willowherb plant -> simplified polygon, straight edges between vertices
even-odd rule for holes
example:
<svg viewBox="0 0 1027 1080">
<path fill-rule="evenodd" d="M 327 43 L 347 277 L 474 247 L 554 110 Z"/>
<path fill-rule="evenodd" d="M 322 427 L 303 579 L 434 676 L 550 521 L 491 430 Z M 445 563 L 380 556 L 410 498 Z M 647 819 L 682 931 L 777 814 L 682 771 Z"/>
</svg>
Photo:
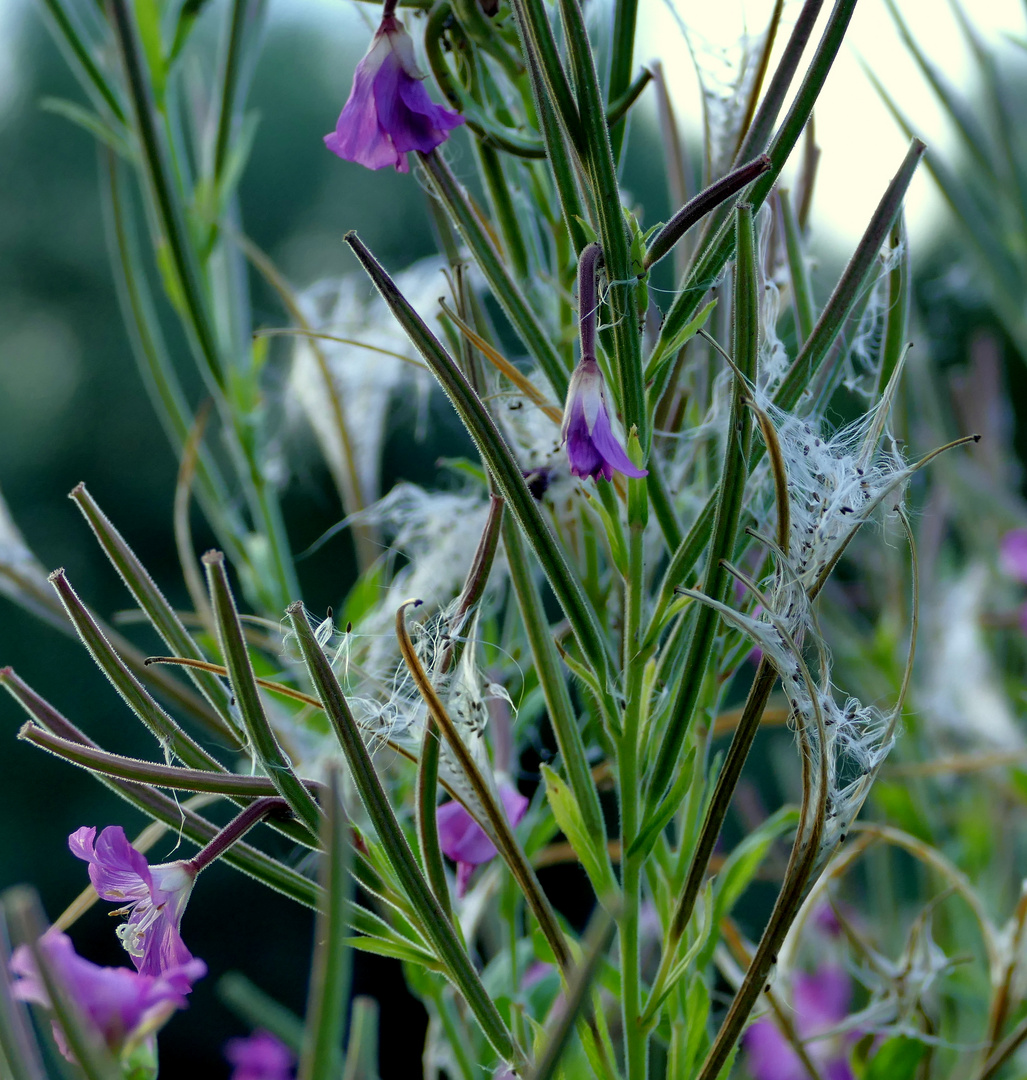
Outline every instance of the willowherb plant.
<svg viewBox="0 0 1027 1080">
<path fill-rule="evenodd" d="M 16 1078 L 46 1076 L 48 1024 L 33 1027 L 18 1000 L 47 1012 L 62 1056 L 88 1078 L 157 1075 L 156 1032 L 201 975 L 180 918 L 203 919 L 203 869 L 219 859 L 318 912 L 306 1018 L 254 1007 L 255 991 L 225 993 L 266 1030 L 228 1048 L 237 1076 L 373 1076 L 375 1009 L 349 992 L 350 949 L 398 958 L 430 1017 L 425 1068 L 448 1076 L 685 1078 L 911 1077 L 976 1054 L 980 1078 L 996 1074 L 1025 1036 L 1003 1028 L 1024 1004 L 1017 977 L 1025 904 L 1003 938 L 958 870 L 919 833 L 855 820 L 897 737 L 913 675 L 918 580 L 913 529 L 903 508 L 910 481 L 936 451 L 913 460 L 895 432 L 909 333 L 909 268 L 900 205 L 925 146 L 915 139 L 840 278 L 822 305 L 810 285 L 805 219 L 816 163 L 811 114 L 844 37 L 856 0 L 836 0 L 801 80 L 798 67 L 822 4 L 804 0 L 775 69 L 769 66 L 783 7 L 731 77 L 707 93 L 708 148 L 701 178 L 689 176 L 669 99 L 658 79 L 670 189 L 684 204 L 665 224 L 625 208 L 619 179 L 632 112 L 652 76 L 632 69 L 637 5 L 619 0 L 587 24 L 580 0 L 436 3 L 429 12 L 390 0 L 327 148 L 370 168 L 411 169 L 426 192 L 442 258 L 391 275 L 353 232 L 345 238 L 366 276 L 315 284 L 297 294 L 241 230 L 235 193 L 250 133 L 241 117 L 263 4 L 230 0 L 221 62 L 201 106 L 184 115 L 173 93 L 192 36 L 195 4 L 161 10 L 164 35 L 121 0 L 84 25 L 70 0 L 45 0 L 52 25 L 95 108 L 85 122 L 103 139 L 113 262 L 139 361 L 181 460 L 175 534 L 194 611 L 180 615 L 83 485 L 71 495 L 166 651 L 145 659 L 90 611 L 61 570 L 46 578 L 0 506 L 0 592 L 75 633 L 158 745 L 150 761 L 100 747 L 7 667 L 0 681 L 29 716 L 19 736 L 89 771 L 155 822 L 133 847 L 120 825 L 79 828 L 69 840 L 101 898 L 127 904 L 121 936 L 135 969 L 96 969 L 71 949 L 72 910 L 48 930 L 26 890 L 8 892 L 3 910 L 18 948 L 0 951 L 0 1058 Z M 985 1036 L 935 1018 L 932 990 L 955 961 L 933 942 L 930 901 L 895 961 L 857 913 L 832 903 L 832 886 L 877 840 L 910 851 L 971 905 L 984 934 L 990 1007 Z M 283 415 L 306 417 L 332 477 L 361 568 L 357 583 L 326 618 L 304 608 L 278 496 L 281 451 L 272 434 Z M 381 492 L 383 440 L 392 401 L 430 376 L 448 398 L 479 456 L 450 464 L 461 486 L 440 492 L 405 482 Z M 893 651 L 865 666 L 883 672 L 892 698 L 845 687 L 831 645 L 860 637 L 844 588 L 874 586 L 876 557 L 892 565 Z M 777 721 L 796 732 L 786 807 L 752 820 L 742 772 L 761 725 Z M 296 339 L 281 400 L 266 397 L 264 340 L 240 288 L 249 263 L 278 293 Z M 595 915 L 579 935 L 537 870 L 562 859 L 581 864 Z M 163 344 L 159 309 L 178 316 L 213 408 L 193 408 Z M 757 875 L 773 883 L 777 898 L 755 942 L 748 942 L 734 909 Z M 126 186 L 138 185 L 165 297 L 153 298 Z M 200 848 L 193 857 L 151 867 L 142 853 L 167 829 Z M 519 772 L 520 750 L 544 736 L 557 748 L 533 791 Z M 197 560 L 188 525 L 192 493 L 221 547 Z M 776 185 L 805 131 L 803 187 L 794 200 Z M 453 172 L 448 138 L 466 138 L 479 196 Z M 679 278 L 662 311 L 649 272 L 673 253 Z M 270 856 L 259 843 L 274 828 L 295 854 Z M 235 806 L 224 828 L 205 812 L 211 797 Z M 732 848 L 728 820 L 747 824 Z"/>
</svg>

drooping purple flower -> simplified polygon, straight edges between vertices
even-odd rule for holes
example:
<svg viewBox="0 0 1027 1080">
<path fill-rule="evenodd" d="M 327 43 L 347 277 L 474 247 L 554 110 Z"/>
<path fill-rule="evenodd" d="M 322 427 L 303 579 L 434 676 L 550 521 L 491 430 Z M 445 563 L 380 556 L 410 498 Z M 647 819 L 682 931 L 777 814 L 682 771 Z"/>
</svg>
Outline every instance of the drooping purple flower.
<svg viewBox="0 0 1027 1080">
<path fill-rule="evenodd" d="M 597 479 L 601 475 L 608 481 L 612 481 L 614 470 L 633 478 L 647 476 L 647 470 L 635 467 L 614 433 L 605 392 L 604 379 L 596 359 L 596 327 L 599 302 L 595 279 L 603 258 L 601 246 L 594 242 L 584 248 L 579 258 L 578 294 L 581 359 L 572 375 L 568 389 L 561 432 L 561 441 L 566 444 L 572 474 L 582 478 Z"/>
<path fill-rule="evenodd" d="M 605 394 L 604 379 L 596 359 L 585 355 L 573 373 L 568 390 L 561 434 L 566 445 L 571 472 L 578 477 L 612 480 L 614 471 L 620 472 L 629 477 L 640 478 L 647 475 L 647 470 L 636 467 L 631 461 L 613 431 Z"/>
<path fill-rule="evenodd" d="M 856 1036 L 852 1033 L 815 1038 L 838 1026 L 848 1014 L 852 991 L 851 981 L 845 969 L 835 965 L 824 965 L 814 973 L 797 975 L 793 984 L 793 1020 L 796 1031 L 813 1063 L 818 1066 L 825 1080 L 855 1080 L 849 1061 L 849 1049 Z M 758 1020 L 749 1027 L 743 1038 L 750 1074 L 754 1080 L 808 1080 L 808 1073 L 797 1054 L 770 1016 Z"/>
<path fill-rule="evenodd" d="M 50 930 L 39 941 L 54 970 L 54 974 L 77 1005 L 83 1016 L 95 1026 L 112 1053 L 119 1055 L 151 1039 L 177 1009 L 184 1008 L 193 984 L 207 972 L 203 960 L 190 958 L 187 962 L 167 970 L 158 976 L 140 974 L 128 968 L 101 967 L 77 955 L 70 938 L 55 930 Z M 21 945 L 14 951 L 9 968 L 16 977 L 11 987 L 16 998 L 50 1008 L 50 999 L 32 953 L 27 946 Z M 62 1053 L 69 1061 L 74 1061 L 59 1023 L 53 1020 L 54 1036 Z"/>
<path fill-rule="evenodd" d="M 82 827 L 69 837 L 69 846 L 73 854 L 89 863 L 89 878 L 101 898 L 124 905 L 129 919 L 118 928 L 118 936 L 139 972 L 145 975 L 158 975 L 187 963 L 192 957 L 179 934 L 182 915 L 197 874 L 194 867 L 183 861 L 149 866 L 145 857 L 130 845 L 121 826 L 111 826 L 104 829 L 94 845 L 95 827 Z"/>
<path fill-rule="evenodd" d="M 409 171 L 406 153 L 413 150 L 429 152 L 446 140 L 449 131 L 465 121 L 460 115 L 432 102 L 422 82 L 424 77 L 417 67 L 412 41 L 400 22 L 387 11 L 368 51 L 357 66 L 352 89 L 333 132 L 324 137 L 326 146 L 339 157 L 375 170 L 392 164 L 400 173 Z"/>
<path fill-rule="evenodd" d="M 291 1080 L 295 1056 L 290 1049 L 275 1036 L 264 1030 L 257 1030 L 249 1038 L 234 1038 L 228 1041 L 225 1047 L 225 1057 L 234 1067 L 230 1080 Z"/>
<path fill-rule="evenodd" d="M 457 896 L 463 896 L 472 873 L 477 866 L 490 860 L 497 854 L 497 849 L 487 835 L 461 803 L 453 799 L 437 809 L 437 818 L 440 846 L 444 854 L 457 864 Z M 500 796 L 507 818 L 514 827 L 518 824 L 526 812 L 529 800 L 507 784 L 500 784 Z"/>
</svg>

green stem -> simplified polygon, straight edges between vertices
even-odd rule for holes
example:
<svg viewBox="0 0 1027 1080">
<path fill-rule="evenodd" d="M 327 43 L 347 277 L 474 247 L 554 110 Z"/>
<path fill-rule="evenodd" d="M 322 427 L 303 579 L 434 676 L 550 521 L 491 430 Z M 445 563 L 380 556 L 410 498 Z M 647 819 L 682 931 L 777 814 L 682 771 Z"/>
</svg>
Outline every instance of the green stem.
<svg viewBox="0 0 1027 1080">
<path fill-rule="evenodd" d="M 757 288 L 756 249 L 751 206 L 739 206 L 736 211 L 738 253 L 735 270 L 734 318 L 734 360 L 741 377 L 736 379 L 725 441 L 724 456 L 711 543 L 702 592 L 718 601 L 724 600 L 730 584 L 730 575 L 721 563 L 733 555 L 747 473 L 752 424 L 751 412 L 745 404 L 749 381 L 755 380 L 759 343 L 759 314 Z M 694 713 L 710 660 L 719 619 L 712 607 L 704 605 L 697 615 L 690 640 L 685 673 L 671 709 L 668 725 L 655 758 L 648 788 L 647 807 L 652 812 L 666 790 L 678 762 Z"/>
<path fill-rule="evenodd" d="M 80 68 L 79 79 L 87 90 L 91 87 L 95 90 L 114 116 L 123 126 L 126 122 L 125 113 L 106 78 L 94 61 L 88 44 L 84 41 L 83 36 L 74 25 L 71 17 L 60 0 L 43 0 L 43 6 L 53 24 L 52 29 L 59 42 L 63 42 Z"/>
<path fill-rule="evenodd" d="M 640 979 L 639 919 L 642 861 L 632 850 L 640 830 L 641 782 L 639 763 L 645 658 L 639 651 L 645 583 L 644 558 L 644 521 L 631 523 L 629 535 L 629 564 L 626 585 L 624 660 L 626 683 L 623 733 L 617 741 L 617 760 L 621 817 L 620 829 L 623 908 L 618 922 L 620 947 L 621 988 L 626 1080 L 644 1080 L 647 1074 L 648 1037 L 641 1021 L 642 1001 Z M 645 482 L 632 480 L 628 483 L 644 497 Z"/>
<path fill-rule="evenodd" d="M 546 150 L 546 155 L 556 187 L 564 224 L 569 235 L 576 256 L 589 241 L 583 224 L 586 219 L 586 212 L 582 204 L 574 166 L 567 142 L 551 100 L 546 92 L 540 72 L 539 59 L 530 41 L 522 35 L 522 45 L 536 112 Z M 561 265 L 557 261 L 556 270 Z"/>
<path fill-rule="evenodd" d="M 537 70 L 528 65 L 529 77 L 541 77 L 542 85 L 532 89 L 536 96 L 543 96 L 553 103 L 554 110 L 573 148 L 582 157 L 585 152 L 578 106 L 559 52 L 553 32 L 542 0 L 511 0 L 511 7 L 526 54 L 530 50 L 538 59 Z"/>
<path fill-rule="evenodd" d="M 491 147 L 476 140 L 479 169 L 488 190 L 494 216 L 498 224 L 503 241 L 504 252 L 516 278 L 523 281 L 529 279 L 527 251 L 500 155 Z"/>
<path fill-rule="evenodd" d="M 213 166 L 213 181 L 216 188 L 220 185 L 228 159 L 236 111 L 236 101 L 243 65 L 243 43 L 248 23 L 252 24 L 258 20 L 253 10 L 263 8 L 263 0 L 233 0 L 224 59 Z"/>
<path fill-rule="evenodd" d="M 322 902 L 317 915 L 303 1047 L 296 1080 L 337 1080 L 342 1066 L 342 1042 L 350 984 L 350 951 L 346 941 L 347 931 L 351 922 L 352 890 L 350 831 L 341 796 L 338 768 L 332 768 L 328 776 L 326 811 L 320 838 L 324 855 L 321 867 Z"/>
<path fill-rule="evenodd" d="M 171 260 L 188 314 L 186 323 L 205 362 L 208 373 L 217 387 L 225 389 L 225 375 L 216 334 L 207 304 L 200 272 L 196 262 L 184 211 L 174 189 L 171 169 L 160 130 L 133 17 L 127 0 L 110 0 L 111 20 L 130 92 L 141 147 L 145 176 L 154 207 L 170 252 Z"/>
<path fill-rule="evenodd" d="M 638 0 L 617 0 L 615 8 L 608 93 L 608 100 L 612 105 L 629 87 L 632 67 L 637 19 Z M 620 120 L 610 128 L 610 141 L 614 161 L 619 163 L 626 135 L 627 120 Z"/>
<path fill-rule="evenodd" d="M 802 244 L 802 237 L 791 202 L 790 193 L 785 189 L 779 189 L 778 197 L 784 234 L 795 318 L 797 344 L 801 349 L 812 333 L 815 319 L 810 279 Z"/>
</svg>

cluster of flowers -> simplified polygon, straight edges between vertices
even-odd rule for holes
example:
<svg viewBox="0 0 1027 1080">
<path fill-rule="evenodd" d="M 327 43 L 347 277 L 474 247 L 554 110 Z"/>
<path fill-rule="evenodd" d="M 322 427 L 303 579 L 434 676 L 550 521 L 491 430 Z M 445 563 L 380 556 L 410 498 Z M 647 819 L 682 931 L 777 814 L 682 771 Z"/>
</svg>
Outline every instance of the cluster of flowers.
<svg viewBox="0 0 1027 1080">
<path fill-rule="evenodd" d="M 118 904 L 128 917 L 117 932 L 136 969 L 101 967 L 77 955 L 68 936 L 51 928 L 38 944 L 52 973 L 83 1016 L 99 1032 L 110 1051 L 124 1061 L 152 1046 L 156 1033 L 177 1009 L 183 1008 L 194 983 L 206 974 L 206 964 L 191 955 L 180 934 L 181 918 L 198 871 L 195 862 L 181 861 L 152 866 L 129 842 L 121 826 L 106 827 L 97 839 L 95 828 L 83 827 L 70 835 L 69 846 L 74 854 L 88 863 L 90 880 L 99 897 Z M 16 978 L 13 987 L 16 998 L 52 1008 L 46 981 L 29 946 L 21 944 L 12 955 L 11 969 Z M 54 1020 L 54 1036 L 64 1057 L 75 1060 L 61 1026 Z"/>
<path fill-rule="evenodd" d="M 92 1025 L 110 1051 L 125 1063 L 141 1053 L 153 1060 L 155 1036 L 176 1010 L 184 1008 L 194 983 L 207 973 L 205 962 L 192 956 L 181 935 L 182 916 L 198 873 L 211 860 L 202 853 L 194 859 L 152 865 L 130 844 L 121 826 L 109 826 L 97 836 L 95 827 L 82 827 L 69 836 L 70 851 L 88 864 L 89 879 L 100 898 L 120 905 L 117 913 L 128 916 L 116 931 L 135 968 L 99 966 L 77 955 L 69 936 L 52 928 L 38 942 L 47 967 L 86 1021 Z M 496 848 L 462 805 L 451 801 L 438 809 L 440 843 L 445 854 L 457 864 L 457 892 L 462 895 L 474 868 L 496 856 Z M 251 1038 L 230 1040 L 225 1053 L 234 1065 L 233 1080 L 289 1080 L 293 1059 L 291 1052 L 268 1032 L 256 1032 Z M 53 1009 L 45 978 L 29 946 L 22 944 L 11 957 L 15 998 Z M 529 801 L 507 784 L 500 789 L 504 807 L 514 826 L 522 819 Z M 64 1032 L 55 1018 L 52 1025 L 57 1046 L 69 1061 L 76 1061 Z"/>
</svg>

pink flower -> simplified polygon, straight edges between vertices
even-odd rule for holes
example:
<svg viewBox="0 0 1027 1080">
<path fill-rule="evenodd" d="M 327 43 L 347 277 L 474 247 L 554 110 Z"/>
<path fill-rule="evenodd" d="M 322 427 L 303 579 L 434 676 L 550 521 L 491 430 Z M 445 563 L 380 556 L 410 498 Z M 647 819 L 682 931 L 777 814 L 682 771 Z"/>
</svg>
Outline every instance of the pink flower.
<svg viewBox="0 0 1027 1080">
<path fill-rule="evenodd" d="M 1018 582 L 1027 584 L 1027 529 L 1020 528 L 1007 531 L 1001 539 L 999 553 L 999 563 L 1003 572 Z M 1027 602 L 1019 607 L 1019 621 L 1021 629 L 1027 634 Z"/>
<path fill-rule="evenodd" d="M 200 959 L 192 959 L 157 976 L 138 974 L 128 968 L 100 967 L 78 956 L 69 937 L 52 929 L 40 939 L 40 943 L 58 979 L 86 1019 L 94 1025 L 114 1055 L 128 1052 L 151 1039 L 175 1011 L 186 1006 L 185 998 L 194 983 L 206 973 L 206 965 Z M 50 1000 L 31 951 L 23 944 L 15 950 L 10 963 L 11 972 L 18 977 L 11 985 L 16 998 L 50 1008 Z M 75 1061 L 68 1048 L 63 1032 L 55 1020 L 53 1024 L 55 1038 L 63 1055 L 70 1061 Z"/>
<path fill-rule="evenodd" d="M 265 1030 L 259 1030 L 247 1038 L 237 1038 L 229 1040 L 225 1048 L 225 1056 L 234 1067 L 230 1080 L 291 1080 L 295 1055 L 275 1036 Z"/>
<path fill-rule="evenodd" d="M 999 556 L 1001 569 L 1016 581 L 1027 584 L 1027 529 L 1012 529 L 1005 533 L 1001 539 Z"/>
<path fill-rule="evenodd" d="M 326 146 L 340 158 L 353 161 L 373 170 L 393 164 L 398 172 L 409 171 L 405 152 L 414 150 L 428 152 L 446 140 L 448 131 L 465 122 L 461 116 L 431 101 L 422 81 L 424 77 L 416 65 L 412 40 L 392 13 L 386 13 L 368 51 L 357 66 L 352 89 L 333 132 L 325 137 Z"/>
<path fill-rule="evenodd" d="M 571 379 L 566 400 L 562 430 L 562 441 L 566 442 L 571 473 L 582 478 L 603 476 L 607 481 L 611 481 L 615 470 L 629 477 L 640 478 L 647 475 L 647 470 L 635 466 L 614 434 L 606 400 L 603 375 L 594 357 L 584 354 Z"/>
<path fill-rule="evenodd" d="M 118 936 L 139 972 L 145 975 L 159 975 L 188 963 L 192 958 L 180 935 L 181 918 L 197 872 L 188 861 L 149 866 L 145 857 L 130 845 L 121 826 L 112 826 L 104 829 L 94 845 L 95 827 L 82 827 L 69 837 L 69 846 L 73 854 L 89 863 L 89 878 L 102 899 L 125 904 L 129 920 L 118 928 Z"/>
<path fill-rule="evenodd" d="M 855 1080 L 849 1063 L 849 1048 L 855 1037 L 854 1033 L 816 1038 L 836 1027 L 848 1014 L 851 995 L 851 981 L 844 968 L 826 964 L 813 974 L 800 974 L 795 979 L 793 993 L 793 1019 L 797 1035 L 804 1043 L 809 1056 L 826 1080 Z M 749 1027 L 743 1039 L 752 1080 L 807 1080 L 807 1070 L 772 1018 L 764 1016 Z"/>
<path fill-rule="evenodd" d="M 494 844 L 461 803 L 454 800 L 441 805 L 436 812 L 440 844 L 443 853 L 457 864 L 457 896 L 463 896 L 475 867 L 492 859 L 497 853 Z M 526 812 L 529 800 L 506 783 L 500 786 L 500 798 L 507 817 L 514 827 L 518 824 Z"/>
</svg>

